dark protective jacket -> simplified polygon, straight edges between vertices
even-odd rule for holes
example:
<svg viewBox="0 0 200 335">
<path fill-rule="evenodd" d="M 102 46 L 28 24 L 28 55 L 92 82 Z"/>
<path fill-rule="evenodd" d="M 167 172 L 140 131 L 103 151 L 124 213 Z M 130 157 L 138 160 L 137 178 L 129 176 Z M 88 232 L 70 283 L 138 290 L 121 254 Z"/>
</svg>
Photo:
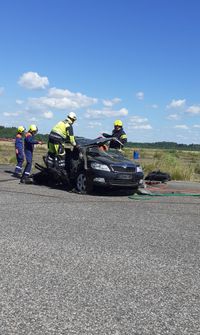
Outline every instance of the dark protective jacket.
<svg viewBox="0 0 200 335">
<path fill-rule="evenodd" d="M 33 153 L 34 147 L 34 145 L 39 143 L 36 139 L 35 141 L 34 135 L 32 133 L 28 132 L 27 132 L 24 139 L 24 148 L 25 154 L 28 152 Z"/>
<path fill-rule="evenodd" d="M 116 137 L 122 144 L 122 145 L 116 141 L 115 140 L 111 140 L 110 143 L 110 148 L 119 149 L 123 147 L 126 142 L 127 144 L 127 136 L 125 132 L 122 127 L 118 130 L 117 130 L 114 128 L 112 132 L 112 135 L 110 135 L 103 133 L 103 136 L 106 137 Z"/>
<path fill-rule="evenodd" d="M 24 154 L 23 137 L 21 133 L 19 133 L 16 135 L 15 142 L 15 150 L 17 163 L 15 169 L 15 173 L 16 175 L 21 174 L 23 164 L 24 160 Z"/>
<path fill-rule="evenodd" d="M 16 154 L 24 156 L 23 155 L 23 139 L 22 135 L 18 133 L 16 136 L 15 140 L 15 144 Z"/>
</svg>

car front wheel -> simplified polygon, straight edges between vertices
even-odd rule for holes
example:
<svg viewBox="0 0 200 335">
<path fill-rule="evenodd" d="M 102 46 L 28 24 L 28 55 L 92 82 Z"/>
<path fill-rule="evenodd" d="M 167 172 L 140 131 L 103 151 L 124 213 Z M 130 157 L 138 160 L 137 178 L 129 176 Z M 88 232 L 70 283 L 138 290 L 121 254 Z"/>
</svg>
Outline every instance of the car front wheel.
<svg viewBox="0 0 200 335">
<path fill-rule="evenodd" d="M 79 172 L 76 179 L 76 187 L 77 191 L 81 193 L 82 194 L 84 194 L 92 192 L 93 186 L 91 181 L 89 181 L 87 177 L 85 172 L 83 171 L 81 172 Z"/>
</svg>

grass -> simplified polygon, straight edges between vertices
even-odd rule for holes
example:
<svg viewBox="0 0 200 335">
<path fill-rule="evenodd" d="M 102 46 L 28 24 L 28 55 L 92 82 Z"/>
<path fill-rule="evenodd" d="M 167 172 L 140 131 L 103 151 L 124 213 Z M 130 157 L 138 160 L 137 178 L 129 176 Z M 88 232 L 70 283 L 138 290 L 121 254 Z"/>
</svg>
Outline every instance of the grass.
<svg viewBox="0 0 200 335">
<path fill-rule="evenodd" d="M 6 164 L 13 165 L 13 169 L 14 169 L 16 162 L 15 149 L 14 142 L 0 142 L 0 164 Z M 42 163 L 43 161 L 42 156 L 46 154 L 47 150 L 47 145 L 45 144 L 41 145 L 36 145 L 34 149 L 33 158 L 32 170 L 34 173 L 35 169 L 34 166 L 36 162 L 38 163 Z M 24 165 L 25 167 L 25 163 L 24 161 Z"/>
<path fill-rule="evenodd" d="M 162 172 L 166 172 L 170 174 L 172 179 L 175 180 L 196 181 L 200 181 L 200 152 L 193 151 L 171 150 L 142 149 L 138 152 L 140 152 L 140 159 L 136 161 L 143 167 L 145 175 L 155 170 L 161 170 Z M 133 157 L 133 149 L 125 148 L 125 155 L 132 159 Z"/>
<path fill-rule="evenodd" d="M 200 152 L 194 151 L 171 150 L 142 149 L 138 151 L 141 154 L 139 159 L 134 161 L 141 165 L 144 171 L 145 175 L 155 170 L 161 170 L 162 172 L 166 172 L 170 174 L 173 180 L 198 181 L 200 182 Z M 13 165 L 13 170 L 16 163 L 15 150 L 14 146 L 14 142 L 0 142 L 0 164 L 9 164 Z M 47 150 L 46 144 L 41 145 L 36 145 L 34 150 L 32 170 L 34 173 L 35 169 L 34 166 L 35 162 L 42 164 L 43 162 L 42 156 L 46 154 Z M 133 160 L 133 154 L 134 148 L 125 148 L 124 153 L 127 157 Z"/>
</svg>

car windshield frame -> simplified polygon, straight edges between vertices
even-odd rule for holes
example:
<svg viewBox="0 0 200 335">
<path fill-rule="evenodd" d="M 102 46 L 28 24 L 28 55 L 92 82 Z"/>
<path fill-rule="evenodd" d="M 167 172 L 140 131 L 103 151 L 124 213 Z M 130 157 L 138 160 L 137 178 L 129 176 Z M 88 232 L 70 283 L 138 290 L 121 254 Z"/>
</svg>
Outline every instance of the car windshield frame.
<svg viewBox="0 0 200 335">
<path fill-rule="evenodd" d="M 112 140 L 114 140 L 122 144 L 117 138 L 113 137 L 103 138 L 105 137 L 100 137 L 93 139 L 89 139 L 84 137 L 80 137 L 76 136 L 75 139 L 77 144 L 81 147 L 85 147 L 100 146 L 105 144 L 111 141 Z"/>
</svg>

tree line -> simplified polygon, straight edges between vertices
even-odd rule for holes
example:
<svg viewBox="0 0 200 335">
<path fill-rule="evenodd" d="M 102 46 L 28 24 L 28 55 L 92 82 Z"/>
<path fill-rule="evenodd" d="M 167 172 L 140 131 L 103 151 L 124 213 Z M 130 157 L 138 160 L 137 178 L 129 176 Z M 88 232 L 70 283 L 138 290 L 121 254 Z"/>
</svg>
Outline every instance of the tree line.
<svg viewBox="0 0 200 335">
<path fill-rule="evenodd" d="M 162 149 L 179 150 L 196 151 L 200 151 L 200 144 L 188 144 L 190 145 L 184 144 L 179 144 L 175 142 L 171 142 L 163 141 L 161 142 L 146 143 L 132 142 L 128 142 L 126 145 L 126 147 L 143 148 L 148 149 Z"/>
<path fill-rule="evenodd" d="M 17 132 L 17 128 L 15 127 L 8 127 L 0 126 L 0 139 L 14 139 L 16 136 Z M 43 134 L 37 133 L 35 137 L 38 141 L 47 142 L 48 138 L 48 134 Z"/>
<path fill-rule="evenodd" d="M 164 141 L 160 142 L 149 143 L 131 142 L 127 142 L 126 147 L 136 148 L 141 149 L 141 148 L 158 149 L 162 149 L 181 150 L 196 151 L 200 151 L 200 144 L 188 144 L 190 145 L 184 144 L 179 144 L 175 142 L 171 142 Z M 0 139 L 14 139 L 16 135 L 17 131 L 17 127 L 8 127 L 0 126 Z M 48 140 L 48 134 L 42 134 L 38 133 L 36 136 L 36 139 L 46 143 Z"/>
</svg>

